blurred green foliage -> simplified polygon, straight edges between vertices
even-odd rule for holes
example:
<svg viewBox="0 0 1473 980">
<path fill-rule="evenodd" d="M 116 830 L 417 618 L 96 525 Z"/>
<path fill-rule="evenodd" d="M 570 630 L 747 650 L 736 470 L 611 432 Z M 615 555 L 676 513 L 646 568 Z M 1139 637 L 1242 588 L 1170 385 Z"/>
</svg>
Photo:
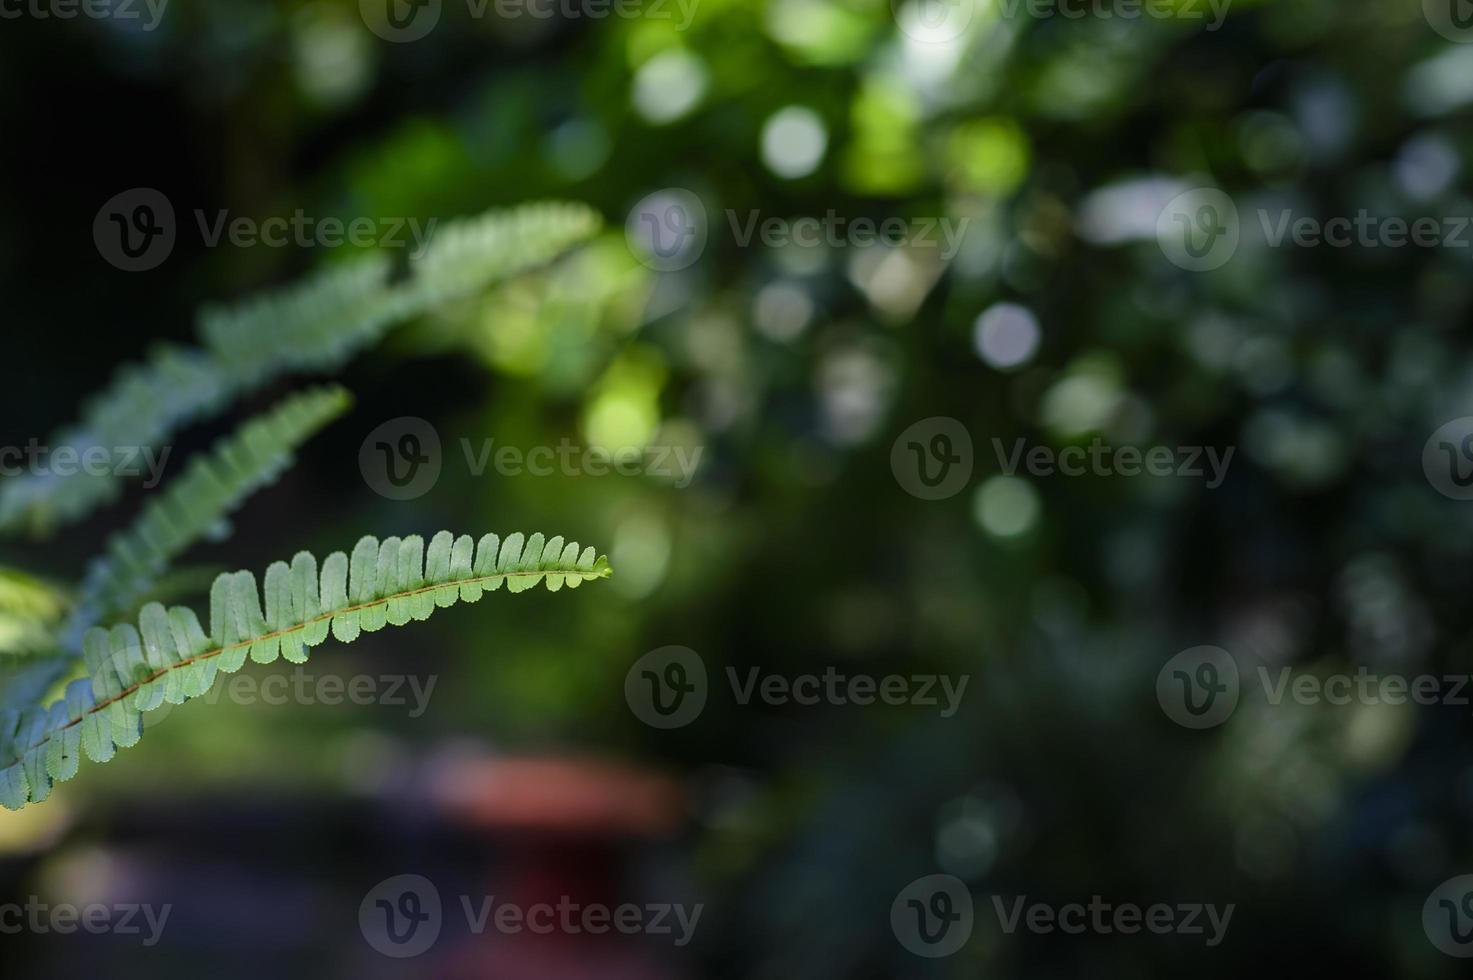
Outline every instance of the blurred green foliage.
<svg viewBox="0 0 1473 980">
<path fill-rule="evenodd" d="M 1154 237 L 1160 201 L 1184 186 L 1222 187 L 1250 225 L 1260 208 L 1316 214 L 1473 214 L 1467 190 L 1473 46 L 1446 42 L 1408 0 L 1233 0 L 1224 21 L 1009 16 L 1004 0 L 979 1 L 964 32 L 944 44 L 915 39 L 884 0 L 700 0 L 686 31 L 672 19 L 476 18 L 447 0 L 439 26 L 416 43 L 388 44 L 365 30 L 355 2 L 263 3 L 200 0 L 145 34 L 90 23 L 30 25 L 76 68 L 58 96 L 96 148 L 59 164 L 62 183 L 39 182 L 34 161 L 10 160 L 0 251 L 10 262 L 15 324 L 111 324 L 86 356 L 58 336 L 15 339 L 28 364 L 96 363 L 17 376 L 7 434 L 40 432 L 116 360 L 205 298 L 238 295 L 347 255 L 204 247 L 191 235 L 143 286 L 86 253 L 91 208 L 122 187 L 161 186 L 181 210 L 447 217 L 549 195 L 590 202 L 608 219 L 604 236 L 557 265 L 409 326 L 346 372 L 362 406 L 297 473 L 240 518 L 229 564 L 278 553 L 282 536 L 329 551 L 349 535 L 469 526 L 551 527 L 607 544 L 617 575 L 569 617 L 541 595 L 494 611 L 438 618 L 417 642 L 386 638 L 343 656 L 342 672 L 410 669 L 452 678 L 420 720 L 368 708 L 226 706 L 176 717 L 145 752 L 96 773 L 77 819 L 128 805 L 122 786 L 152 779 L 255 788 L 286 773 L 298 791 L 390 796 L 438 741 L 472 735 L 505 749 L 612 753 L 680 773 L 693 793 L 692 867 L 725 926 L 701 951 L 716 976 L 1236 975 L 1264 964 L 1353 975 L 1456 976 L 1420 933 L 1426 891 L 1468 861 L 1473 789 L 1468 718 L 1413 706 L 1242 706 L 1230 726 L 1200 734 L 1173 727 L 1153 699 L 1156 670 L 1177 650 L 1208 642 L 1262 664 L 1329 670 L 1466 671 L 1472 516 L 1428 487 L 1418 460 L 1429 433 L 1469 409 L 1469 249 L 1271 249 L 1249 239 L 1222 269 L 1195 275 L 1169 263 Z M 988 893 L 1238 901 L 1231 940 L 1210 955 L 1182 939 L 1149 945 L 983 933 L 957 958 L 923 968 L 888 935 L 885 910 L 902 884 L 939 868 Z M 953 720 L 897 709 L 745 710 L 720 700 L 676 734 L 643 728 L 622 701 L 624 671 L 644 651 L 675 642 L 700 651 L 709 668 L 970 673 L 972 696 Z M 1113 443 L 1238 448 L 1226 483 L 1089 477 L 997 485 L 993 439 L 1059 446 Z M 461 450 L 488 437 L 506 446 L 676 444 L 705 450 L 697 481 L 473 475 Z M 741 247 L 726 214 L 968 219 L 962 250 Z M 433 495 L 405 505 L 374 497 L 353 465 L 363 433 L 400 414 L 431 418 L 445 444 L 445 471 Z M 888 467 L 895 435 L 931 415 L 957 418 L 974 438 L 977 470 L 966 493 L 935 503 L 908 496 Z M 707 209 L 709 240 L 700 261 L 680 272 L 652 272 L 628 248 L 624 219 L 645 195 L 672 186 L 694 191 Z M 1000 369 L 978 356 L 978 317 L 1002 301 L 1026 308 L 1042 333 L 1031 359 Z M 765 125 L 794 106 L 824 149 L 806 173 L 762 145 Z M 12 91 L 56 54 L 13 33 L 0 38 L 0 83 Z M 12 109 L 13 131 L 42 144 L 49 102 Z"/>
</svg>

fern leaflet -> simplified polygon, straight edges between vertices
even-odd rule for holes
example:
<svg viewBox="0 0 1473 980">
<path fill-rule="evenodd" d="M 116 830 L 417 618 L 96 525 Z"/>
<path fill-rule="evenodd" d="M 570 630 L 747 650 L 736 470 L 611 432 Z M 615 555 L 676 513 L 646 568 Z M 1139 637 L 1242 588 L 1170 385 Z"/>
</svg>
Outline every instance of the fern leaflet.
<svg viewBox="0 0 1473 980">
<path fill-rule="evenodd" d="M 129 528 L 110 539 L 105 553 L 89 565 L 71 627 L 74 634 L 107 616 L 125 612 L 189 546 L 211 532 L 251 494 L 271 482 L 292 463 L 294 450 L 348 408 L 352 399 L 344 388 L 328 386 L 293 395 L 272 409 L 246 422 L 233 434 L 219 441 L 209 453 L 195 457 L 182 477 L 169 483 L 162 494 L 153 499 Z"/>
<path fill-rule="evenodd" d="M 347 644 L 366 632 L 428 619 L 436 609 L 477 600 L 505 584 L 509 592 L 522 592 L 544 581 L 551 592 L 609 576 L 607 559 L 558 537 L 486 534 L 479 542 L 443 530 L 426 544 L 420 536 L 360 539 L 350 555 L 334 551 L 320 565 L 309 552 L 298 553 L 290 563 L 276 562 L 267 569 L 262 590 L 249 570 L 217 576 L 210 594 L 210 630 L 205 633 L 192 609 L 151 603 L 142 608 L 137 623 L 89 630 L 83 641 L 87 677 L 72 681 L 52 705 L 0 711 L 0 803 L 11 810 L 48 798 L 53 784 L 75 777 L 83 754 L 99 764 L 140 741 L 143 715 L 165 703 L 178 704 L 209 692 L 218 674 L 238 672 L 247 659 L 266 665 L 280 659 L 299 665 L 330 636 Z"/>
<path fill-rule="evenodd" d="M 112 383 L 86 405 L 81 422 L 55 434 L 50 444 L 85 450 L 90 447 L 150 447 L 159 445 L 175 431 L 218 412 L 242 394 L 283 373 L 332 370 L 399 323 L 549 262 L 598 231 L 600 219 L 594 210 L 579 204 L 546 202 L 490 212 L 446 225 L 436 234 L 422 256 L 411 261 L 408 279 L 394 283 L 390 259 L 379 254 L 321 271 L 298 284 L 233 306 L 205 308 L 196 329 L 202 348 L 161 346 L 142 364 L 122 368 Z M 0 482 L 0 531 L 28 530 L 41 537 L 117 498 L 119 475 L 20 475 Z"/>
</svg>

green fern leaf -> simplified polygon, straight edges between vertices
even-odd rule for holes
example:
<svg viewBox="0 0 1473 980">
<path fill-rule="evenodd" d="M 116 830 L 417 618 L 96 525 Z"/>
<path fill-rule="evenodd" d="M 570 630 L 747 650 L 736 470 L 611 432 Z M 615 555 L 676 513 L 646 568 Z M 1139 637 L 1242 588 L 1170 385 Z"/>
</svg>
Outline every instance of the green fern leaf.
<svg viewBox="0 0 1473 980">
<path fill-rule="evenodd" d="M 429 618 L 436 609 L 478 599 L 506 584 L 508 592 L 522 592 L 543 581 L 551 592 L 609 576 L 608 560 L 559 537 L 487 534 L 478 541 L 440 531 L 427 545 L 418 535 L 389 539 L 361 538 L 350 556 L 336 551 L 320 564 L 306 552 L 267 568 L 264 595 L 250 571 L 218 575 L 211 590 L 208 634 L 188 608 L 149 604 L 140 612 L 138 624 L 88 630 L 82 645 L 87 677 L 69 684 L 64 695 L 48 708 L 30 707 L 0 714 L 0 805 L 13 809 L 46 799 L 53 784 L 75 777 L 81 755 L 100 763 L 140 740 L 143 715 L 166 702 L 176 704 L 207 693 L 220 673 L 235 673 L 249 660 L 267 665 L 280 657 L 299 664 L 330 635 L 348 643 L 363 633 Z"/>
<path fill-rule="evenodd" d="M 423 255 L 410 262 L 411 275 L 404 287 L 407 307 L 416 314 L 441 303 L 477 293 L 490 286 L 543 265 L 596 234 L 602 224 L 599 215 L 585 205 L 562 202 L 542 202 L 505 210 L 492 211 L 477 217 L 450 222 L 436 231 Z"/>
<path fill-rule="evenodd" d="M 84 406 L 80 423 L 55 433 L 47 445 L 74 448 L 80 454 L 97 447 L 108 449 L 158 446 L 185 424 L 220 409 L 226 400 L 225 374 L 216 361 L 204 352 L 172 345 L 162 345 L 154 349 L 143 363 L 126 365 L 117 372 L 112 382 Z M 120 477 L 112 473 L 90 473 L 80 469 L 67 475 L 52 473 L 15 475 L 0 482 L 0 530 L 22 530 L 42 536 L 115 500 L 120 491 Z"/>
<path fill-rule="evenodd" d="M 201 313 L 197 331 L 204 346 L 222 363 L 230 364 L 237 382 L 246 388 L 284 371 L 330 371 L 339 367 L 360 349 L 374 343 L 402 314 L 402 302 L 388 282 L 392 266 L 388 257 L 377 255 L 326 269 L 302 282 L 234 305 L 206 307 Z"/>
<path fill-rule="evenodd" d="M 235 433 L 219 441 L 208 454 L 195 457 L 184 474 L 147 505 L 135 522 L 109 541 L 104 555 L 90 563 L 70 630 L 75 634 L 103 618 L 127 611 L 190 546 L 212 531 L 253 493 L 275 480 L 292 462 L 294 451 L 324 426 L 341 415 L 351 403 L 351 396 L 342 388 L 329 386 L 298 393 L 241 426 Z"/>
<path fill-rule="evenodd" d="M 397 324 L 547 263 L 597 232 L 601 222 L 596 212 L 580 204 L 546 202 L 499 210 L 444 225 L 421 256 L 411 260 L 408 279 L 392 282 L 392 261 L 380 254 L 325 269 L 298 284 L 233 306 L 208 307 L 200 314 L 197 333 L 203 348 L 160 347 L 142 364 L 123 367 L 111 385 L 86 405 L 81 422 L 55 434 L 49 444 L 56 447 L 156 447 L 186 425 L 214 415 L 241 395 L 286 372 L 331 371 Z M 27 530 L 41 537 L 117 498 L 121 478 L 116 474 L 77 474 L 24 474 L 0 481 L 0 531 Z"/>
</svg>

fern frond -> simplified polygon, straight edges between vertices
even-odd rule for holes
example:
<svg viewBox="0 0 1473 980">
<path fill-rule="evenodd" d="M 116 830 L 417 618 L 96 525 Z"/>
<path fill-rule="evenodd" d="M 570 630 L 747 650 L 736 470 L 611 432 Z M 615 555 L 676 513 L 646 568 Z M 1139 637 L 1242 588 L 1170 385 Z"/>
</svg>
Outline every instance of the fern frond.
<svg viewBox="0 0 1473 980">
<path fill-rule="evenodd" d="M 411 261 L 411 276 L 404 288 L 408 295 L 406 302 L 413 313 L 419 313 L 438 304 L 478 293 L 490 286 L 543 265 L 596 234 L 602 225 L 600 215 L 585 205 L 562 202 L 543 202 L 506 210 L 492 211 L 474 218 L 450 222 L 436 232 L 423 255 Z"/>
<path fill-rule="evenodd" d="M 75 635 L 107 616 L 127 611 L 190 546 L 211 533 L 253 493 L 272 482 L 291 465 L 296 448 L 348 409 L 352 397 L 341 387 L 325 386 L 295 394 L 273 408 L 247 421 L 235 432 L 217 442 L 210 452 L 194 457 L 183 476 L 169 483 L 162 493 L 148 503 L 133 524 L 110 539 L 104 554 L 89 564 L 70 631 Z"/>
<path fill-rule="evenodd" d="M 584 205 L 549 202 L 498 210 L 448 224 L 435 234 L 423 255 L 411 261 L 409 278 L 392 282 L 392 262 L 384 255 L 375 255 L 317 273 L 301 283 L 231 307 L 209 307 L 200 314 L 197 332 L 203 348 L 163 347 L 144 363 L 124 368 L 111 385 L 86 405 L 81 422 L 54 435 L 51 446 L 155 447 L 184 426 L 213 415 L 240 395 L 285 372 L 332 370 L 401 322 L 549 262 L 598 231 L 599 214 Z M 42 536 L 117 498 L 120 476 L 76 474 L 66 476 L 25 474 L 0 481 L 0 531 L 28 530 Z"/>
<path fill-rule="evenodd" d="M 158 446 L 182 426 L 216 412 L 225 403 L 224 375 L 217 363 L 203 352 L 173 345 L 162 345 L 154 349 L 143 363 L 120 367 L 112 382 L 84 405 L 80 422 L 54 434 L 47 444 L 53 449 L 70 446 L 82 454 L 95 447 L 108 449 Z M 113 473 L 102 474 L 77 471 L 67 475 L 27 473 L 6 478 L 0 485 L 0 530 L 25 530 L 42 535 L 71 522 L 116 499 L 120 491 L 120 477 Z"/>
<path fill-rule="evenodd" d="M 284 371 L 330 371 L 338 368 L 359 350 L 377 341 L 401 316 L 402 302 L 388 283 L 392 265 L 386 256 L 377 255 L 332 267 L 299 283 L 236 304 L 206 307 L 200 314 L 197 332 L 203 344 L 220 362 L 229 364 L 240 385 L 250 386 Z"/>
<path fill-rule="evenodd" d="M 83 641 L 87 677 L 72 682 L 54 704 L 0 712 L 0 805 L 13 809 L 48 798 L 53 783 L 75 777 L 83 754 L 95 762 L 110 761 L 118 747 L 131 747 L 142 737 L 142 715 L 167 702 L 175 705 L 208 692 L 219 673 L 236 673 L 247 661 L 305 663 L 311 650 L 331 637 L 345 643 L 384 627 L 428 619 L 437 609 L 475 600 L 505 584 L 509 592 L 522 592 L 544 581 L 551 592 L 609 576 L 608 560 L 559 537 L 487 534 L 478 541 L 440 531 L 427 545 L 421 537 L 361 538 L 350 555 L 334 551 L 321 564 L 307 551 L 267 568 L 262 589 L 249 570 L 219 575 L 211 589 L 208 633 L 190 608 L 152 603 L 142 609 L 137 623 L 89 630 Z"/>
<path fill-rule="evenodd" d="M 267 377 L 283 370 L 326 371 L 339 367 L 357 351 L 377 341 L 391 327 L 444 303 L 476 292 L 547 263 L 598 232 L 600 216 L 587 206 L 561 202 L 547 202 L 500 210 L 446 224 L 436 231 L 422 256 L 411 259 L 409 279 L 391 284 L 392 265 L 387 256 L 379 255 L 326 270 L 304 282 L 240 304 L 207 308 L 200 317 L 199 336 L 207 348 L 243 375 Z"/>
</svg>

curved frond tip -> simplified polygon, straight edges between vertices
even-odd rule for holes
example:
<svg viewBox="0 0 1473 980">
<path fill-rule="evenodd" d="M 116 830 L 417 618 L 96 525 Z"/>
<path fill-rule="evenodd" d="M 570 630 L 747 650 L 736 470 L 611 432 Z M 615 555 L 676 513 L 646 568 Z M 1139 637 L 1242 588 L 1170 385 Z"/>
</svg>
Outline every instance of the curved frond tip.
<svg viewBox="0 0 1473 980">
<path fill-rule="evenodd" d="M 110 761 L 118 748 L 136 745 L 143 731 L 142 716 L 166 703 L 179 704 L 208 692 L 219 673 L 235 673 L 249 660 L 266 665 L 280 659 L 299 664 L 330 636 L 346 644 L 367 632 L 429 618 L 436 609 L 476 600 L 505 584 L 509 592 L 522 592 L 544 582 L 550 592 L 609 576 L 608 559 L 561 537 L 486 534 L 478 541 L 443 530 L 427 543 L 419 536 L 361 539 L 349 555 L 335 551 L 320 563 L 307 551 L 267 568 L 262 588 L 249 570 L 222 574 L 212 583 L 208 633 L 190 608 L 152 603 L 142 608 L 137 623 L 90 629 L 83 641 L 87 676 L 67 685 L 64 696 L 50 705 L 0 712 L 0 805 L 13 810 L 48 798 L 52 784 L 75 777 L 83 753 L 95 762 Z"/>
</svg>

